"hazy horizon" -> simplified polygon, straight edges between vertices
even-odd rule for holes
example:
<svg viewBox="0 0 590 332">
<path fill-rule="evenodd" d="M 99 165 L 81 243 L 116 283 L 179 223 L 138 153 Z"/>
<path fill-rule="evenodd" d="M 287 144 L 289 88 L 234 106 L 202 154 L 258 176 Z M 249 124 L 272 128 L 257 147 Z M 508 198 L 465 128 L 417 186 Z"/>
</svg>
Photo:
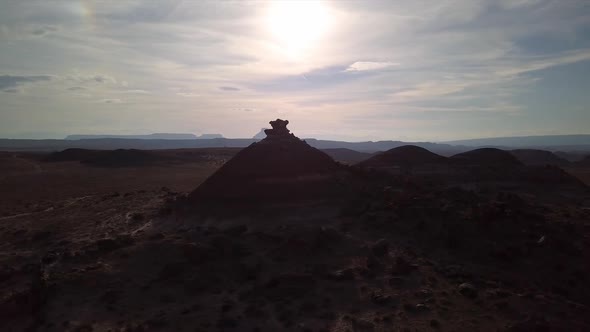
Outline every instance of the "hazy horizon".
<svg viewBox="0 0 590 332">
<path fill-rule="evenodd" d="M 0 138 L 61 138 L 74 134 L 106 134 L 125 135 L 159 133 L 218 133 L 230 138 L 251 138 L 273 118 L 290 119 L 290 129 L 299 137 L 349 141 L 403 140 L 408 141 L 442 141 L 513 136 L 590 134 L 590 8 L 585 0 L 493 0 L 401 1 L 260 1 L 236 2 L 180 1 L 8 1 L 0 3 Z"/>
</svg>

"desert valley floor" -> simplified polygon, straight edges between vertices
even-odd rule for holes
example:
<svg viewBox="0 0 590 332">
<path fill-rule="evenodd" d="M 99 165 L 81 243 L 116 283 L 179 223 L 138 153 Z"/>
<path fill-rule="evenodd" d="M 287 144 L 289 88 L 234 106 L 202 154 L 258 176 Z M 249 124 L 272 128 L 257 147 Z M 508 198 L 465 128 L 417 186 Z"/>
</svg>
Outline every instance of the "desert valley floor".
<svg viewBox="0 0 590 332">
<path fill-rule="evenodd" d="M 194 190 L 223 165 L 240 168 L 240 160 L 250 160 L 238 149 L 191 149 L 150 152 L 105 152 L 71 151 L 64 153 L 1 152 L 0 157 L 0 331 L 430 331 L 590 331 L 590 196 L 587 185 L 575 177 L 588 181 L 588 171 L 583 168 L 568 169 L 573 175 L 553 168 L 525 169 L 520 165 L 471 165 L 468 171 L 431 175 L 441 168 L 427 167 L 428 174 L 404 168 L 395 172 L 350 164 L 346 159 L 330 177 L 301 178 L 309 192 L 326 192 L 326 196 L 279 200 L 292 183 L 263 181 L 242 184 L 239 176 L 215 175 L 203 189 L 221 195 L 239 185 L 241 194 L 227 203 L 202 200 L 207 194 Z M 302 147 L 296 153 L 311 153 Z M 254 204 L 258 209 L 244 209 Z"/>
</svg>

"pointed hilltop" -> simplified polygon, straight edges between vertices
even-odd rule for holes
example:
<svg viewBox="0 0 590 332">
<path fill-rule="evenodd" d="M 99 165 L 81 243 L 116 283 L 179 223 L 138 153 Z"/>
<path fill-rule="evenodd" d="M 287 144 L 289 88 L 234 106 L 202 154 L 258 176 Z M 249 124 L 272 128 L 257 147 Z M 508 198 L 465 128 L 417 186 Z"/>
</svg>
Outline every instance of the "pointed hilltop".
<svg viewBox="0 0 590 332">
<path fill-rule="evenodd" d="M 495 148 L 481 148 L 457 154 L 449 158 L 450 160 L 458 164 L 464 165 L 485 166 L 522 166 L 523 164 L 513 155 L 510 152 Z"/>
<path fill-rule="evenodd" d="M 334 176 L 339 170 L 341 166 L 325 153 L 309 145 L 295 136 L 287 128 L 289 121 L 278 119 L 270 122 L 272 129 L 265 129 L 266 138 L 252 144 L 238 153 L 189 195 L 189 200 L 193 205 L 202 206 L 209 204 L 239 204 L 246 205 L 251 202 L 267 202 L 271 203 L 313 198 L 336 193 L 337 189 L 334 185 Z"/>
<path fill-rule="evenodd" d="M 434 164 L 440 164 L 445 162 L 447 158 L 444 157 L 431 152 L 426 149 L 412 145 L 407 145 L 394 148 L 374 156 L 360 163 L 359 166 L 370 167 L 395 167 L 393 166 L 407 167 L 420 166 Z"/>
</svg>

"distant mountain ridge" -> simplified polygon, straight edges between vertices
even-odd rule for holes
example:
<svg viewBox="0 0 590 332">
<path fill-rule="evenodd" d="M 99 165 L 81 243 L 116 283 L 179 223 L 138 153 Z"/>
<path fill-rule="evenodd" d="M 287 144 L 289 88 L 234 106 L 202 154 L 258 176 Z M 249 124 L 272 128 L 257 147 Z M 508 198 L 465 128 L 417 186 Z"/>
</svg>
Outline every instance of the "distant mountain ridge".
<svg viewBox="0 0 590 332">
<path fill-rule="evenodd" d="M 71 135 L 66 139 L 0 139 L 0 151 L 57 151 L 69 148 L 96 149 L 102 150 L 113 149 L 168 149 L 191 148 L 218 148 L 231 147 L 242 148 L 260 140 L 255 138 L 239 139 L 224 138 L 217 134 L 209 134 L 198 136 L 191 134 L 190 139 L 176 139 L 171 136 L 167 138 L 156 138 L 156 135 L 169 135 L 167 134 L 152 134 L 150 135 L 111 135 L 114 137 L 102 137 L 105 135 Z M 313 139 L 308 137 L 305 141 L 311 146 L 321 150 L 330 149 L 347 149 L 365 153 L 372 153 L 385 151 L 405 145 L 414 145 L 443 156 L 450 156 L 471 150 L 476 147 L 493 147 L 508 150 L 517 149 L 527 149 L 546 150 L 558 153 L 563 158 L 564 154 L 573 161 L 582 159 L 590 150 L 590 142 L 586 145 L 535 145 L 530 141 L 521 144 L 505 145 L 478 145 L 423 142 L 381 141 L 351 142 Z M 556 143 L 571 143 L 572 141 L 561 140 Z M 590 139 L 590 135 L 575 135 L 585 137 Z"/>
<path fill-rule="evenodd" d="M 512 147 L 544 147 L 567 146 L 590 146 L 590 135 L 586 134 L 580 135 L 556 135 L 534 136 L 510 137 L 481 138 L 477 139 L 458 140 L 441 142 L 446 144 L 470 146 L 489 146 Z"/>
<path fill-rule="evenodd" d="M 64 140 L 71 140 L 94 139 L 154 139 L 175 140 L 198 139 L 208 139 L 223 138 L 222 134 L 204 134 L 199 136 L 189 133 L 152 133 L 154 134 L 138 135 L 109 135 L 111 134 L 87 135 L 80 134 L 72 135 L 68 135 Z"/>
</svg>

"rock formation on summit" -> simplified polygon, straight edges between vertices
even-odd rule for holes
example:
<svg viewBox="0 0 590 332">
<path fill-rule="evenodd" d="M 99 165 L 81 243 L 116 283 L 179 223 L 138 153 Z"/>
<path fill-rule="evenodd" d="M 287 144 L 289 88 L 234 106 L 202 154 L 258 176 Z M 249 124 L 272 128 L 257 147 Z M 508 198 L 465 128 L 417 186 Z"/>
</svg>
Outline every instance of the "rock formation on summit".
<svg viewBox="0 0 590 332">
<path fill-rule="evenodd" d="M 271 124 L 272 128 L 273 129 L 268 129 L 264 130 L 265 134 L 266 134 L 268 139 L 292 138 L 297 138 L 292 134 L 290 134 L 290 130 L 286 128 L 289 123 L 290 122 L 288 120 L 284 120 L 278 119 L 274 121 L 270 121 L 269 124 Z"/>
</svg>

